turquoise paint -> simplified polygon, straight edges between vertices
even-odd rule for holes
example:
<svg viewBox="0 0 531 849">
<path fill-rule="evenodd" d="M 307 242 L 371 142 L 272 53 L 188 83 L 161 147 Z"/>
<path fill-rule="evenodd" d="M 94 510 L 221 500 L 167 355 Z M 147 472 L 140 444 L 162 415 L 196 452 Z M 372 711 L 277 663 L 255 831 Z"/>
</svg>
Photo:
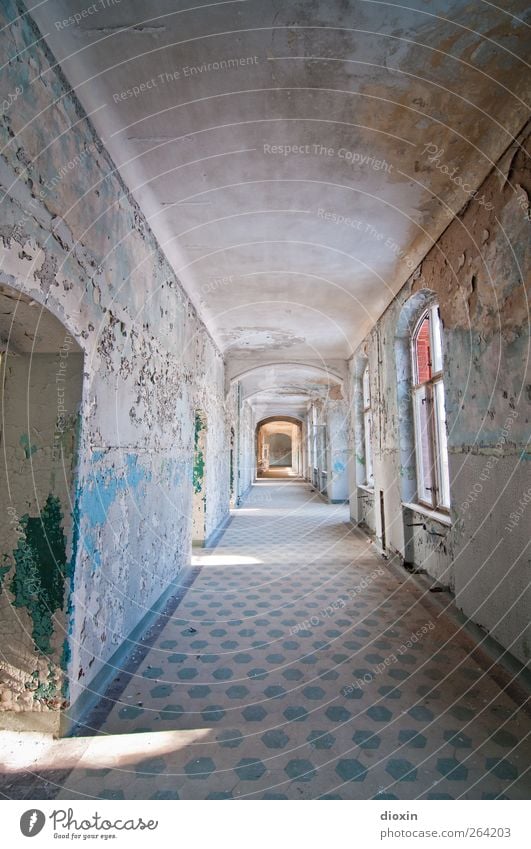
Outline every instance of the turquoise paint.
<svg viewBox="0 0 531 849">
<path fill-rule="evenodd" d="M 106 523 L 109 510 L 121 493 L 138 490 L 142 483 L 152 481 L 152 472 L 142 467 L 136 454 L 128 453 L 124 455 L 125 465 L 123 472 L 117 474 L 114 468 L 90 471 L 85 485 L 79 488 L 78 497 L 78 509 L 79 519 L 86 520 L 82 536 L 83 547 L 91 559 L 94 569 L 101 567 L 102 560 L 98 536 L 92 532 Z M 105 457 L 105 452 L 96 452 L 92 458 L 97 462 Z"/>
</svg>

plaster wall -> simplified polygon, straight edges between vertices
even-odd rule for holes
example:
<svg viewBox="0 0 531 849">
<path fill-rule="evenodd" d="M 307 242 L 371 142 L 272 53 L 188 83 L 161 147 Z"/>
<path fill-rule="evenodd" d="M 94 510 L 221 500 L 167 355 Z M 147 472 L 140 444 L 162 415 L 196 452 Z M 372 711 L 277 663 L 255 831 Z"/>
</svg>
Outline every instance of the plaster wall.
<svg viewBox="0 0 531 849">
<path fill-rule="evenodd" d="M 5 195 L 2 205 L 0 274 L 3 282 L 47 305 L 81 347 L 85 357 L 84 395 L 80 413 L 79 471 L 72 512 L 76 525 L 68 629 L 68 648 L 64 661 L 71 682 L 67 700 L 74 701 L 188 562 L 190 549 L 195 409 L 204 409 L 209 423 L 209 450 L 213 468 L 208 483 L 206 525 L 208 532 L 222 521 L 228 509 L 229 483 L 223 359 L 161 251 L 139 209 L 121 181 L 109 157 L 31 22 L 14 1 L 8 0 L 2 6 L 0 41 L 0 59 L 5 63 L 10 87 L 21 87 L 25 95 L 1 115 L 0 184 Z"/>
<path fill-rule="evenodd" d="M 383 492 L 385 508 L 385 536 L 388 549 L 455 591 L 457 605 L 524 663 L 530 658 L 530 561 L 525 554 L 528 505 L 531 501 L 528 448 L 530 409 L 528 282 L 522 271 L 528 267 L 530 182 L 528 129 L 523 131 L 478 190 L 487 202 L 480 204 L 473 200 L 454 219 L 350 360 L 350 383 L 359 401 L 360 361 L 369 363 L 373 404 L 374 503 L 358 485 L 358 499 L 352 507 L 352 519 L 366 524 L 382 539 L 378 495 Z M 443 327 L 444 368 L 451 489 L 450 525 L 402 505 L 416 500 L 415 456 L 410 452 L 412 419 L 410 381 L 402 357 L 405 310 L 411 297 L 438 300 Z M 356 465 L 357 485 L 362 484 L 363 456 Z M 352 428 L 357 424 L 354 404 Z"/>
</svg>

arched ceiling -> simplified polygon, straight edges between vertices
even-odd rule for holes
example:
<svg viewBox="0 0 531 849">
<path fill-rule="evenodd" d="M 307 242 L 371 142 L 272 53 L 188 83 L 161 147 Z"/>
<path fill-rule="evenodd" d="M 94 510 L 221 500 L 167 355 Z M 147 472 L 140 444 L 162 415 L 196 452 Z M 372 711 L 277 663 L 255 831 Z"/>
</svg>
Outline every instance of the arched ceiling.
<svg viewBox="0 0 531 849">
<path fill-rule="evenodd" d="M 57 355 L 62 348 L 71 353 L 81 353 L 81 348 L 65 327 L 49 310 L 23 293 L 16 290 L 0 282 L 0 353 L 6 352 L 12 355 L 49 353 Z"/>
<path fill-rule="evenodd" d="M 454 0 L 232 0 L 197 5 L 181 0 L 105 0 L 83 16 L 87 0 L 48 0 L 31 11 L 211 333 L 230 360 L 319 361 L 348 358 L 429 247 L 469 197 L 450 175 L 458 174 L 475 189 L 526 119 L 524 57 L 528 29 L 522 21 L 527 4 L 521 0 L 500 3 Z M 263 411 L 294 413 L 305 404 L 316 375 L 278 374 L 276 386 L 245 378 L 244 390 Z M 79 23 L 66 20 L 79 11 Z"/>
<path fill-rule="evenodd" d="M 249 401 L 253 409 L 256 421 L 270 416 L 277 415 L 304 417 L 309 401 L 314 398 L 333 398 L 339 400 L 343 397 L 342 380 L 323 366 L 314 366 L 290 363 L 279 363 L 257 367 L 240 377 L 243 399 Z"/>
</svg>

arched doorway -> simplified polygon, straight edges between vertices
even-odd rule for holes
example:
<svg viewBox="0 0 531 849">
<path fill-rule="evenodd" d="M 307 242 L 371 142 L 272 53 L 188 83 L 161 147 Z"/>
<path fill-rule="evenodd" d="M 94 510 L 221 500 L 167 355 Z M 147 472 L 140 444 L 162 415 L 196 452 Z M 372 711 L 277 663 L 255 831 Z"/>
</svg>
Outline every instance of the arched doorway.
<svg viewBox="0 0 531 849">
<path fill-rule="evenodd" d="M 57 318 L 35 301 L 6 285 L 0 285 L 0 355 L 1 409 L 0 432 L 1 447 L 0 514 L 7 519 L 0 525 L 0 631 L 2 638 L 2 652 L 0 656 L 0 727 L 47 728 L 56 729 L 67 692 L 66 668 L 69 654 L 67 614 L 74 556 L 74 497 L 83 377 L 83 352 L 75 340 Z"/>
<path fill-rule="evenodd" d="M 290 477 L 302 475 L 302 429 L 301 422 L 296 419 L 285 417 L 272 417 L 257 423 L 256 436 L 257 475 L 261 477 Z"/>
</svg>

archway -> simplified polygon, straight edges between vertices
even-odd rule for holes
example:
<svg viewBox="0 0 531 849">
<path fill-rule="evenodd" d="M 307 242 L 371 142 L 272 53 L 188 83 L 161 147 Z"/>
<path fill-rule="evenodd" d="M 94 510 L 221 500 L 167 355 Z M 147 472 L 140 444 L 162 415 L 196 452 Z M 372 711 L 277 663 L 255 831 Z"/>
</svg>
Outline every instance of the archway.
<svg viewBox="0 0 531 849">
<path fill-rule="evenodd" d="M 257 476 L 262 477 L 290 477 L 302 475 L 302 429 L 300 421 L 287 417 L 270 417 L 258 423 L 256 431 Z"/>
<path fill-rule="evenodd" d="M 83 376 L 83 352 L 75 340 L 57 318 L 30 298 L 5 285 L 0 285 L 0 350 L 2 467 L 0 474 L 0 513 L 8 520 L 2 522 L 0 532 L 0 625 L 2 637 L 2 652 L 0 660 L 0 727 L 47 728 L 56 731 L 67 692 L 66 666 L 69 654 L 67 616 L 74 555 L 74 496 Z"/>
</svg>

